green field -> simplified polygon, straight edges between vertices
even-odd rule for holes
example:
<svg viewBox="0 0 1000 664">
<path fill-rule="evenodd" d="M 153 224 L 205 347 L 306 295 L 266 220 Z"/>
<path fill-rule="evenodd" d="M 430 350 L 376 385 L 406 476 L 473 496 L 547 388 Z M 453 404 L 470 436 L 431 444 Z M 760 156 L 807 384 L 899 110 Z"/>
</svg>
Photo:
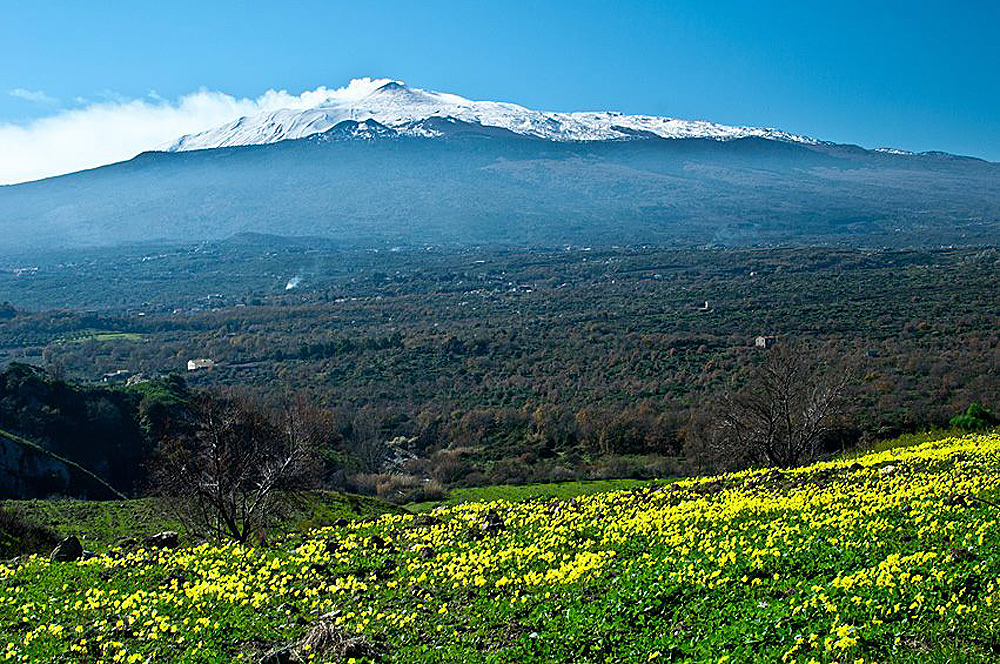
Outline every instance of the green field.
<svg viewBox="0 0 1000 664">
<path fill-rule="evenodd" d="M 231 544 L 207 544 L 174 550 L 111 551 L 82 562 L 52 563 L 40 556 L 0 565 L 0 662 L 255 662 L 276 651 L 281 662 L 740 662 L 837 663 L 995 662 L 1000 645 L 1000 507 L 1000 436 L 990 433 L 931 441 L 785 471 L 751 471 L 560 499 L 458 503 L 423 515 L 396 513 L 290 535 L 266 548 Z"/>
<path fill-rule="evenodd" d="M 78 343 L 88 341 L 119 341 L 123 340 L 130 341 L 141 341 L 145 339 L 145 336 L 141 334 L 128 332 L 102 331 L 83 331 L 72 335 L 56 339 L 53 343 Z"/>
<path fill-rule="evenodd" d="M 117 541 L 124 538 L 141 538 L 166 530 L 183 531 L 183 526 L 177 517 L 157 498 L 138 499 L 110 501 L 44 500 L 2 501 L 0 505 L 24 515 L 29 521 L 49 529 L 61 536 L 76 535 L 87 550 L 105 552 Z M 372 498 L 338 493 L 330 491 L 315 491 L 303 494 L 283 505 L 280 533 L 300 531 L 332 524 L 340 518 L 353 519 L 390 512 L 402 512 L 402 509 Z"/>
</svg>

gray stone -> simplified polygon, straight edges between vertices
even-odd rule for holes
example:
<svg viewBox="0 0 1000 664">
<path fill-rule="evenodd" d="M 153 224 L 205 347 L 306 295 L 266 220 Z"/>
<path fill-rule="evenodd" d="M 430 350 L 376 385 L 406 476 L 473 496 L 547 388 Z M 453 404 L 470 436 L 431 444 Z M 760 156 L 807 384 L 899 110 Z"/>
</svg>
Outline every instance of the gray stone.
<svg viewBox="0 0 1000 664">
<path fill-rule="evenodd" d="M 144 546 L 148 548 L 161 548 L 170 549 L 177 548 L 179 544 L 179 536 L 177 532 L 171 531 L 165 531 L 145 538 L 143 542 Z"/>
<path fill-rule="evenodd" d="M 78 560 L 83 556 L 84 552 L 81 544 L 77 537 L 73 536 L 69 536 L 59 542 L 50 554 L 50 559 L 54 562 L 70 562 Z"/>
</svg>

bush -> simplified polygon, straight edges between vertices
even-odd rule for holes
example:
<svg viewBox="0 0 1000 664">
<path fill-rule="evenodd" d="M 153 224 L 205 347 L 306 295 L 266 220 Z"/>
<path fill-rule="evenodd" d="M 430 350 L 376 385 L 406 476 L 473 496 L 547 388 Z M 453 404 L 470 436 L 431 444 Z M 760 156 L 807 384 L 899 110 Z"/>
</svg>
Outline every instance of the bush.
<svg viewBox="0 0 1000 664">
<path fill-rule="evenodd" d="M 438 481 L 422 479 L 412 475 L 392 474 L 394 475 L 381 475 L 376 487 L 376 493 L 381 499 L 400 504 L 412 502 L 422 502 L 443 499 L 446 495 L 444 488 Z"/>
<path fill-rule="evenodd" d="M 988 409 L 977 403 L 973 403 L 967 408 L 965 412 L 953 417 L 950 421 L 951 426 L 969 431 L 978 431 L 987 429 L 1000 424 L 1000 420 Z"/>
<path fill-rule="evenodd" d="M 434 454 L 431 459 L 432 473 L 437 481 L 445 485 L 449 485 L 462 482 L 473 470 L 471 464 L 461 458 L 462 452 L 455 450 L 443 450 Z"/>
<path fill-rule="evenodd" d="M 398 504 L 403 504 L 411 502 L 423 502 L 441 500 L 445 498 L 447 493 L 442 484 L 435 479 L 425 479 L 409 474 L 370 473 L 353 476 L 353 484 L 360 493 L 376 495 L 384 500 Z"/>
</svg>

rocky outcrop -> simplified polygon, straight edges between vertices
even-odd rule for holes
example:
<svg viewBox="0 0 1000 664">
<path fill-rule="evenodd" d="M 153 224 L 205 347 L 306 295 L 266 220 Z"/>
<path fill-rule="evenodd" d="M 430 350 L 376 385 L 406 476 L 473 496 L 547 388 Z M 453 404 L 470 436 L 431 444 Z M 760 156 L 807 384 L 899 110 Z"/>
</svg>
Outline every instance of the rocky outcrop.
<svg viewBox="0 0 1000 664">
<path fill-rule="evenodd" d="M 0 499 L 31 498 L 42 498 L 54 495 L 72 495 L 73 473 L 68 465 L 49 455 L 0 434 Z"/>
</svg>

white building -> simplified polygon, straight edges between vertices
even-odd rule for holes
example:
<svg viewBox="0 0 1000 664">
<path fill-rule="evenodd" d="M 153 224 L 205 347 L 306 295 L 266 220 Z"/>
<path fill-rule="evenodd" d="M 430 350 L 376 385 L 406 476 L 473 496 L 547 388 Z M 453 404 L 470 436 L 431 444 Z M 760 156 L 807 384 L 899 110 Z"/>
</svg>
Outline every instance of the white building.
<svg viewBox="0 0 1000 664">
<path fill-rule="evenodd" d="M 201 358 L 197 359 L 188 360 L 187 367 L 188 371 L 194 371 L 204 369 L 209 369 L 215 366 L 215 362 L 213 360 L 206 358 Z"/>
<path fill-rule="evenodd" d="M 759 348 L 763 348 L 766 349 L 772 347 L 777 341 L 777 336 L 768 336 L 760 335 L 755 338 L 754 345 Z"/>
</svg>

